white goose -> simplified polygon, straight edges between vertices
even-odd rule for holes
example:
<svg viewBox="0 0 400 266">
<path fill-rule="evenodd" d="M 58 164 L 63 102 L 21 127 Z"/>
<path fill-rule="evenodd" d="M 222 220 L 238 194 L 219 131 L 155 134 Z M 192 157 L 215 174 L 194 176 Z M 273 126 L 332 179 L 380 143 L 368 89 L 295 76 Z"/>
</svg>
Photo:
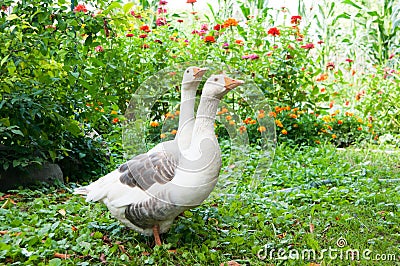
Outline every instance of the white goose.
<svg viewBox="0 0 400 266">
<path fill-rule="evenodd" d="M 156 244 L 161 245 L 159 234 L 168 231 L 176 216 L 185 210 L 199 205 L 209 196 L 217 181 L 221 165 L 220 149 L 214 131 L 215 116 L 219 101 L 228 91 L 243 83 L 242 81 L 234 80 L 222 75 L 213 75 L 207 81 L 203 91 L 194 126 L 191 143 L 188 149 L 176 157 L 176 151 L 165 149 L 161 152 L 138 155 L 123 165 L 117 170 L 104 177 L 114 182 L 107 182 L 107 186 L 95 186 L 96 182 L 83 189 L 77 189 L 76 194 L 87 194 L 86 201 L 102 201 L 108 208 L 113 216 L 129 227 L 145 235 L 154 235 Z"/>
</svg>

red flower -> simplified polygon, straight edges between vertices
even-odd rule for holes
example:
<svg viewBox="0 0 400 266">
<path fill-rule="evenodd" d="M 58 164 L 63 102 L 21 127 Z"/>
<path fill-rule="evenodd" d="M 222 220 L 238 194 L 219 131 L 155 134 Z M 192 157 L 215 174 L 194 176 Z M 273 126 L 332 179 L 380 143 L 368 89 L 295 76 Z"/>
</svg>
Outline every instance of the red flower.
<svg viewBox="0 0 400 266">
<path fill-rule="evenodd" d="M 148 33 L 148 32 L 152 32 L 151 31 L 148 25 L 144 25 L 140 27 L 140 30 L 144 31 Z"/>
<path fill-rule="evenodd" d="M 187 0 L 187 3 L 192 3 L 193 4 L 197 2 L 197 0 Z"/>
<path fill-rule="evenodd" d="M 115 124 L 119 122 L 119 118 L 115 118 L 112 120 L 113 121 L 111 122 Z"/>
<path fill-rule="evenodd" d="M 141 48 L 146 49 L 150 48 L 151 47 L 147 44 L 143 44 L 141 47 Z"/>
<path fill-rule="evenodd" d="M 125 37 L 133 37 L 135 35 L 131 33 L 129 33 L 125 35 L 127 36 Z"/>
<path fill-rule="evenodd" d="M 354 61 L 351 59 L 347 58 L 345 61 L 349 63 L 352 63 Z"/>
<path fill-rule="evenodd" d="M 160 40 L 158 39 L 157 39 L 153 41 L 160 44 L 164 43 Z"/>
<path fill-rule="evenodd" d="M 302 47 L 300 48 L 311 50 L 309 49 L 313 49 L 315 47 L 313 43 L 309 43 L 305 45 L 300 46 Z"/>
<path fill-rule="evenodd" d="M 163 26 L 167 24 L 166 18 L 161 17 L 156 20 L 156 25 L 159 26 Z"/>
<path fill-rule="evenodd" d="M 328 70 L 332 70 L 336 67 L 335 66 L 334 62 L 328 62 L 326 66 L 326 67 Z"/>
<path fill-rule="evenodd" d="M 204 40 L 206 43 L 214 43 L 216 41 L 214 36 L 210 35 L 209 35 L 205 37 Z"/>
<path fill-rule="evenodd" d="M 219 31 L 223 28 L 221 24 L 216 24 L 213 28 L 214 30 Z"/>
<path fill-rule="evenodd" d="M 321 44 L 325 42 L 321 40 L 320 39 L 317 43 L 321 45 Z"/>
<path fill-rule="evenodd" d="M 268 30 L 268 34 L 273 36 L 276 37 L 274 36 L 279 36 L 280 34 L 279 28 L 278 30 L 276 27 L 272 27 L 274 28 L 271 28 Z"/>
<path fill-rule="evenodd" d="M 292 16 L 291 19 L 291 23 L 294 24 L 299 24 L 302 18 L 301 16 Z"/>
<path fill-rule="evenodd" d="M 139 34 L 139 38 L 144 39 L 145 37 L 146 39 L 148 35 L 144 34 L 140 35 Z"/>
<path fill-rule="evenodd" d="M 79 4 L 76 6 L 75 7 L 73 11 L 76 12 L 81 12 L 86 13 L 88 11 L 85 6 L 84 4 Z"/>
<path fill-rule="evenodd" d="M 178 18 L 177 22 L 181 23 L 185 21 L 181 19 L 179 19 Z"/>
</svg>

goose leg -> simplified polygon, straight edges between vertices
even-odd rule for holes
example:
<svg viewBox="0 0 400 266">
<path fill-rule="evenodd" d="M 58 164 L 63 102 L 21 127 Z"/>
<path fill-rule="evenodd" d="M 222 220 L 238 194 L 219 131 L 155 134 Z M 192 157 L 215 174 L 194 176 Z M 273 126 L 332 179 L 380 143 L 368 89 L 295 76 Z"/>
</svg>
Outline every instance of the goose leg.
<svg viewBox="0 0 400 266">
<path fill-rule="evenodd" d="M 160 229 L 158 224 L 156 225 L 155 225 L 152 227 L 153 231 L 153 233 L 155 240 L 156 245 L 160 246 L 162 245 L 159 233 L 159 229 Z"/>
</svg>

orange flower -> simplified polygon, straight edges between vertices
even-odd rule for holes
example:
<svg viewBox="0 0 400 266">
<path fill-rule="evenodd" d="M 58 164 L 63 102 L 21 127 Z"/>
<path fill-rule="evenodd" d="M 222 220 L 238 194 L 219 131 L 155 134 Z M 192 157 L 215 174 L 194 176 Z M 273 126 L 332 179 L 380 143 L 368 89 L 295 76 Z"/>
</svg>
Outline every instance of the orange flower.
<svg viewBox="0 0 400 266">
<path fill-rule="evenodd" d="M 322 73 L 324 74 L 320 74 L 316 79 L 317 82 L 319 82 L 327 80 L 329 76 L 328 75 L 327 73 Z"/>
<path fill-rule="evenodd" d="M 272 117 L 276 118 L 277 114 L 274 112 L 269 112 L 269 116 Z"/>
<path fill-rule="evenodd" d="M 288 116 L 291 118 L 296 119 L 297 117 L 297 115 L 293 113 L 292 113 Z"/>
<path fill-rule="evenodd" d="M 178 109 L 176 112 L 175 110 L 175 115 L 179 116 L 180 115 L 180 111 Z"/>
<path fill-rule="evenodd" d="M 338 124 L 340 125 L 344 123 L 343 122 L 342 120 L 338 120 Z"/>
<path fill-rule="evenodd" d="M 150 121 L 150 126 L 153 127 L 158 127 L 159 125 L 160 124 L 156 121 L 152 121 L 151 123 Z"/>
<path fill-rule="evenodd" d="M 243 46 L 244 45 L 244 41 L 239 39 L 235 40 L 235 43 L 238 45 Z"/>
<path fill-rule="evenodd" d="M 204 40 L 206 43 L 212 43 L 216 42 L 215 37 L 211 35 L 209 35 L 205 37 Z"/>
<path fill-rule="evenodd" d="M 280 132 L 284 135 L 287 135 L 288 134 L 287 130 L 284 129 Z"/>
<path fill-rule="evenodd" d="M 261 111 L 258 115 L 258 118 L 261 119 L 265 117 L 265 113 L 261 113 Z"/>
<path fill-rule="evenodd" d="M 165 113 L 165 118 L 168 119 L 168 118 L 173 119 L 175 118 L 175 116 L 169 112 L 166 114 Z"/>
<path fill-rule="evenodd" d="M 329 105 L 329 108 L 333 108 L 334 104 L 334 101 L 331 101 Z"/>
<path fill-rule="evenodd" d="M 160 138 L 162 139 L 166 138 L 166 134 L 162 133 L 161 135 L 160 133 Z"/>
<path fill-rule="evenodd" d="M 173 129 L 171 132 L 172 135 L 176 135 L 177 134 L 177 130 Z"/>
<path fill-rule="evenodd" d="M 247 130 L 245 126 L 241 126 L 240 128 L 239 126 L 239 130 L 240 134 L 242 134 Z"/>
<path fill-rule="evenodd" d="M 354 115 L 352 112 L 347 112 L 346 110 L 345 114 L 346 116 L 350 116 L 350 117 Z"/>
<path fill-rule="evenodd" d="M 318 140 L 315 140 L 316 145 L 317 144 L 321 144 L 322 143 Z"/>
<path fill-rule="evenodd" d="M 228 18 L 223 24 L 223 28 L 231 27 L 232 26 L 236 26 L 238 25 L 238 21 L 236 19 L 232 18 Z"/>
<path fill-rule="evenodd" d="M 111 122 L 115 124 L 119 122 L 119 118 L 115 118 L 112 120 L 113 121 Z"/>
<path fill-rule="evenodd" d="M 249 124 L 253 125 L 251 124 L 255 124 L 258 122 L 256 120 L 252 119 L 251 119 L 249 123 Z"/>
<path fill-rule="evenodd" d="M 361 126 L 356 129 L 360 131 L 362 130 L 362 127 Z"/>
<path fill-rule="evenodd" d="M 227 117 L 226 115 L 226 120 L 228 121 L 232 119 L 232 116 L 228 115 Z"/>
<path fill-rule="evenodd" d="M 229 120 L 229 125 L 235 125 L 235 121 L 231 120 L 230 122 Z"/>
<path fill-rule="evenodd" d="M 367 127 L 372 128 L 372 124 L 370 122 L 369 124 L 368 122 Z"/>
<path fill-rule="evenodd" d="M 257 130 L 261 133 L 266 131 L 266 128 L 264 126 L 260 126 Z"/>
<path fill-rule="evenodd" d="M 283 125 L 280 120 L 275 120 L 276 125 L 279 127 L 283 128 Z"/>
</svg>

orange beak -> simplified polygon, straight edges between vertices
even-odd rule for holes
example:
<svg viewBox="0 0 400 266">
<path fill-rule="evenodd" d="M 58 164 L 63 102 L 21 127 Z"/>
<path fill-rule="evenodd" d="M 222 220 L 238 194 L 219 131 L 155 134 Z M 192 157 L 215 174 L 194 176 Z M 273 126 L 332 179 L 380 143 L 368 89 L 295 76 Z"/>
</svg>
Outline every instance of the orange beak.
<svg viewBox="0 0 400 266">
<path fill-rule="evenodd" d="M 193 73 L 194 73 L 193 75 L 195 79 L 201 79 L 204 74 L 208 69 L 206 68 L 197 68 L 197 67 L 193 69 Z"/>
<path fill-rule="evenodd" d="M 226 77 L 224 77 L 225 82 L 225 86 L 224 86 L 227 90 L 231 90 L 245 83 L 241 80 L 237 80 Z"/>
</svg>

